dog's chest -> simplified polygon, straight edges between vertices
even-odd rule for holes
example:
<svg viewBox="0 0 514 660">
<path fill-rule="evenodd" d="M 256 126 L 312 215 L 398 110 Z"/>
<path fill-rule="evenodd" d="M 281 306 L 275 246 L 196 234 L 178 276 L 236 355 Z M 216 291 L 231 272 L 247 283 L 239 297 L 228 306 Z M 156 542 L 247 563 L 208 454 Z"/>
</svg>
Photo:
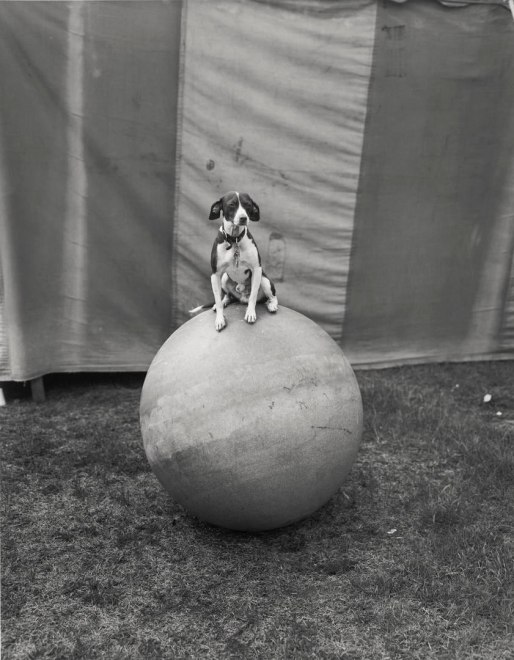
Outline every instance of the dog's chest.
<svg viewBox="0 0 514 660">
<path fill-rule="evenodd" d="M 218 269 L 230 274 L 239 272 L 244 273 L 245 270 L 252 269 L 259 265 L 258 251 L 253 241 L 248 239 L 228 246 L 224 243 L 218 246 L 217 252 L 218 260 Z"/>
</svg>

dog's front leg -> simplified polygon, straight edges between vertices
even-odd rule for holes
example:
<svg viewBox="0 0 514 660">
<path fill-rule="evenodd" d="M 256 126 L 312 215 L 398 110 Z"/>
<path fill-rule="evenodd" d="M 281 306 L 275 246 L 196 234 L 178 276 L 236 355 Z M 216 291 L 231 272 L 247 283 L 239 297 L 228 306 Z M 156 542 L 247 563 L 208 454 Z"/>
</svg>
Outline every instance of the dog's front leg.
<svg viewBox="0 0 514 660">
<path fill-rule="evenodd" d="M 213 273 L 211 276 L 211 283 L 215 301 L 215 312 L 216 310 L 215 329 L 220 332 L 226 325 L 223 310 L 221 279 L 220 275 L 217 273 Z"/>
<path fill-rule="evenodd" d="M 245 320 L 249 323 L 254 323 L 256 320 L 256 303 L 259 290 L 261 282 L 262 274 L 262 267 L 257 265 L 252 271 L 252 278 L 251 289 L 249 299 L 245 316 Z"/>
</svg>

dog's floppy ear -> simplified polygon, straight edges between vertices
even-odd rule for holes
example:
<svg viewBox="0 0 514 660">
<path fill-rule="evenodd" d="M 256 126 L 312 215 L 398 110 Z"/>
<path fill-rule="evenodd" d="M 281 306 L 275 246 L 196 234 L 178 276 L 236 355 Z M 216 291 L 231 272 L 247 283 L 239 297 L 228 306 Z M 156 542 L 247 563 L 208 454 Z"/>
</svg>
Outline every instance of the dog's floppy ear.
<svg viewBox="0 0 514 660">
<path fill-rule="evenodd" d="M 211 220 L 219 218 L 221 214 L 222 206 L 223 199 L 222 198 L 212 204 L 209 217 L 209 220 Z"/>
<path fill-rule="evenodd" d="M 260 211 L 259 207 L 248 194 L 244 194 L 244 195 L 249 203 L 250 208 L 248 212 L 250 220 L 255 222 L 260 220 Z"/>
</svg>

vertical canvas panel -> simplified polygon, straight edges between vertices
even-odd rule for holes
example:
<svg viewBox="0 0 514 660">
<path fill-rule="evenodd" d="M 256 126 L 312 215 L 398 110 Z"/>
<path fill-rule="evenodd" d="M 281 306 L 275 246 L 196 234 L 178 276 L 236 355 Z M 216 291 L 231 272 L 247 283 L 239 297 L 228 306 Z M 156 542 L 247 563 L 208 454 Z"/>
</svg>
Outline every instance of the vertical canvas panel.
<svg viewBox="0 0 514 660">
<path fill-rule="evenodd" d="M 499 349 L 498 336 L 506 281 L 512 256 L 512 185 L 509 178 L 514 150 L 514 27 L 507 12 L 498 7 L 471 6 L 456 12 L 434 3 L 412 2 L 402 5 L 380 2 L 377 20 L 375 54 L 356 216 L 348 302 L 342 342 L 355 363 L 380 364 L 409 360 L 454 359 L 492 356 Z"/>
<path fill-rule="evenodd" d="M 9 348 L 9 377 L 22 379 L 53 371 L 145 369 L 171 328 L 171 266 L 179 39 L 181 4 L 176 2 L 30 2 L 0 3 L 0 128 L 4 150 L 2 167 L 5 216 L 2 220 L 2 266 L 5 288 L 4 320 Z"/>
<path fill-rule="evenodd" d="M 175 270 L 174 311 L 177 324 L 187 318 L 187 308 L 210 301 L 210 252 L 218 224 L 207 221 L 211 204 L 229 189 L 249 192 L 261 208 L 261 224 L 251 227 L 262 254 L 264 268 L 277 285 L 280 302 L 310 316 L 338 339 L 344 313 L 349 260 L 374 35 L 375 3 L 364 2 L 341 3 L 326 16 L 322 4 L 310 3 L 308 11 L 299 12 L 265 3 L 226 0 L 206 1 L 187 2 L 183 80 L 180 165 L 175 233 Z"/>
<path fill-rule="evenodd" d="M 57 304 L 59 296 L 53 294 L 61 283 L 62 223 L 65 207 L 67 167 L 66 122 L 66 105 L 63 93 L 66 65 L 68 8 L 63 3 L 0 3 L 0 136 L 2 151 L 0 172 L 2 200 L 0 251 L 5 293 L 4 318 L 7 345 L 9 350 L 9 375 L 14 378 L 40 373 L 51 366 L 60 321 Z"/>
<path fill-rule="evenodd" d="M 90 3 L 85 19 L 86 39 L 84 86 L 84 156 L 88 179 L 87 207 L 88 227 L 86 260 L 88 320 L 84 343 L 89 357 L 94 355 L 97 364 L 146 366 L 159 346 L 172 330 L 170 310 L 173 206 L 176 128 L 176 105 L 178 93 L 178 52 L 180 28 L 180 4 L 156 2 Z"/>
</svg>

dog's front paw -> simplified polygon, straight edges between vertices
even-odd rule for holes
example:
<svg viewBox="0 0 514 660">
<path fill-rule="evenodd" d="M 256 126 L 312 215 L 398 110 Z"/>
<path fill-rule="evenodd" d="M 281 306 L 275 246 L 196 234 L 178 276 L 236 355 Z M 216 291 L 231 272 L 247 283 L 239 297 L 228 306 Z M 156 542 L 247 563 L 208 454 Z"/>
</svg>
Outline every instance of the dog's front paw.
<svg viewBox="0 0 514 660">
<path fill-rule="evenodd" d="M 226 326 L 226 322 L 224 317 L 222 314 L 221 316 L 217 315 L 216 318 L 215 323 L 215 327 L 216 331 L 220 331 Z"/>
<path fill-rule="evenodd" d="M 277 297 L 273 297 L 268 300 L 266 304 L 267 308 L 270 313 L 275 313 L 278 309 L 278 301 Z"/>
<path fill-rule="evenodd" d="M 255 323 L 257 316 L 256 317 L 256 312 L 254 308 L 253 309 L 247 308 L 245 315 L 245 321 L 246 321 L 251 324 Z"/>
</svg>

